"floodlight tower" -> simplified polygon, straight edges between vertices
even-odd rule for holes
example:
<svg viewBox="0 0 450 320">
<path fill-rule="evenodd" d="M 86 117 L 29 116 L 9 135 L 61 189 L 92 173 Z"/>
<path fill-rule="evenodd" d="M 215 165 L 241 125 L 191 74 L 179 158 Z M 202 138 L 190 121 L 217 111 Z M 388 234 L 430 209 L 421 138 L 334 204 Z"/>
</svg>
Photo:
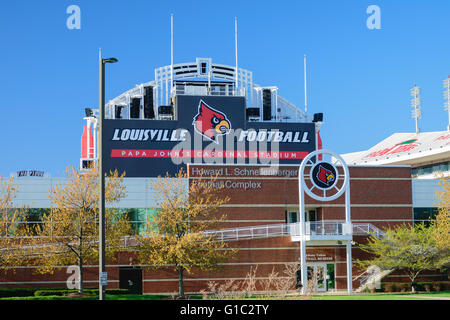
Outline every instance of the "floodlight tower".
<svg viewBox="0 0 450 320">
<path fill-rule="evenodd" d="M 421 117 L 420 100 L 420 87 L 416 86 L 416 83 L 413 88 L 411 90 L 411 96 L 413 97 L 411 100 L 412 114 L 412 118 L 416 119 L 415 120 L 416 130 L 416 134 L 419 133 L 418 121 Z"/>
<path fill-rule="evenodd" d="M 450 76 L 449 74 L 448 78 L 443 81 L 445 90 L 444 91 L 444 97 L 446 101 L 444 105 L 444 109 L 448 111 L 449 119 L 447 130 L 450 131 Z"/>
</svg>

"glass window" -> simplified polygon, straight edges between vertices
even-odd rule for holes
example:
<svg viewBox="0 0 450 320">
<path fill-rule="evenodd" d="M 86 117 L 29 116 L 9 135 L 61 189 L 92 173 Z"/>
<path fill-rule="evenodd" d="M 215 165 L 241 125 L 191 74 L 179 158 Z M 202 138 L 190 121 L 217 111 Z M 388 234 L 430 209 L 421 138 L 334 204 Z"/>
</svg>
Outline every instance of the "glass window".
<svg viewBox="0 0 450 320">
<path fill-rule="evenodd" d="M 157 209 L 151 208 L 132 208 L 128 209 L 118 209 L 118 213 L 127 217 L 131 224 L 132 230 L 134 233 L 139 234 L 145 231 L 147 221 L 150 216 L 157 213 Z"/>
<path fill-rule="evenodd" d="M 423 170 L 423 174 L 431 174 L 432 172 L 432 167 L 430 166 L 426 166 L 428 167 L 424 167 Z"/>
<path fill-rule="evenodd" d="M 18 225 L 19 230 L 27 225 L 30 227 L 33 232 L 37 232 L 34 229 L 41 225 L 42 221 L 42 218 L 44 214 L 48 214 L 51 210 L 44 208 L 25 208 L 27 209 L 23 209 L 19 210 L 20 218 L 20 222 Z"/>
<path fill-rule="evenodd" d="M 287 213 L 287 223 L 294 223 L 298 222 L 298 213 L 294 211 L 290 211 L 288 212 Z"/>
<path fill-rule="evenodd" d="M 136 209 L 132 209 L 134 210 L 133 215 L 133 220 L 132 218 L 133 224 L 133 230 L 138 233 L 141 233 L 145 231 L 146 225 L 149 218 L 157 213 L 157 209 L 147 208 L 140 208 Z"/>
<path fill-rule="evenodd" d="M 206 74 L 206 72 L 207 64 L 204 62 L 202 62 L 201 65 L 201 74 Z"/>
<path fill-rule="evenodd" d="M 308 221 L 312 222 L 317 221 L 317 217 L 316 212 L 315 210 L 309 210 L 308 213 L 308 217 L 307 221 Z"/>
<path fill-rule="evenodd" d="M 444 172 L 449 170 L 448 164 L 447 162 L 445 163 L 441 163 L 440 166 L 440 171 Z"/>
<path fill-rule="evenodd" d="M 414 223 L 424 223 L 428 225 L 429 224 L 431 220 L 435 219 L 435 218 L 438 213 L 438 208 L 414 208 Z"/>
</svg>

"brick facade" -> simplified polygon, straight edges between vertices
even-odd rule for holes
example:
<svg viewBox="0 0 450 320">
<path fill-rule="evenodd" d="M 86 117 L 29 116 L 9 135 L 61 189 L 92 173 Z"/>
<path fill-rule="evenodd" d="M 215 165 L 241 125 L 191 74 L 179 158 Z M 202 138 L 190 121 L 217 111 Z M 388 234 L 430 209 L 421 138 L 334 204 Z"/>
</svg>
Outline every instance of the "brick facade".
<svg viewBox="0 0 450 320">
<path fill-rule="evenodd" d="M 286 211 L 298 210 L 298 166 L 283 166 L 278 169 L 283 175 L 261 174 L 259 166 L 236 166 L 190 165 L 187 170 L 191 181 L 199 179 L 201 169 L 219 172 L 218 180 L 226 185 L 222 192 L 230 197 L 230 201 L 220 209 L 220 213 L 228 215 L 222 227 L 228 228 L 286 223 Z M 413 218 L 411 176 L 410 168 L 405 166 L 380 166 L 374 167 L 350 166 L 350 174 L 351 216 L 354 223 L 370 223 L 379 228 L 383 228 L 404 223 L 411 224 Z M 185 293 L 198 292 L 207 288 L 208 281 L 224 282 L 228 279 L 244 280 L 251 267 L 257 267 L 257 278 L 266 278 L 273 269 L 281 274 L 286 264 L 296 264 L 299 260 L 299 243 L 291 241 L 290 236 L 275 237 L 249 240 L 230 241 L 228 246 L 239 249 L 236 258 L 220 265 L 217 270 L 209 271 L 194 270 L 191 274 L 185 274 Z M 51 275 L 40 275 L 32 273 L 33 268 L 19 268 L 14 273 L 8 272 L 0 275 L 0 287 L 28 286 L 51 287 L 65 287 L 65 282 L 68 276 L 64 268 Z M 346 259 L 345 244 L 337 244 L 325 246 L 307 247 L 307 263 L 319 262 L 334 264 L 336 289 L 346 289 Z M 149 268 L 143 268 L 143 293 L 170 293 L 178 291 L 178 276 L 170 267 L 164 269 L 156 270 Z M 306 196 L 305 204 L 307 209 L 315 209 L 317 220 L 345 220 L 344 196 L 333 201 L 321 203 Z M 130 265 L 130 254 L 121 253 L 117 262 L 108 264 L 107 268 L 109 281 L 108 288 L 119 288 L 119 267 Z M 97 286 L 98 266 L 85 267 L 85 286 Z M 354 245 L 352 252 L 353 259 L 363 258 L 366 254 Z M 393 280 L 408 281 L 395 273 L 389 277 Z M 353 276 L 357 276 L 362 271 L 353 265 Z M 355 235 L 354 242 L 363 242 L 365 237 Z M 352 287 L 357 288 L 359 283 L 354 282 Z"/>
</svg>

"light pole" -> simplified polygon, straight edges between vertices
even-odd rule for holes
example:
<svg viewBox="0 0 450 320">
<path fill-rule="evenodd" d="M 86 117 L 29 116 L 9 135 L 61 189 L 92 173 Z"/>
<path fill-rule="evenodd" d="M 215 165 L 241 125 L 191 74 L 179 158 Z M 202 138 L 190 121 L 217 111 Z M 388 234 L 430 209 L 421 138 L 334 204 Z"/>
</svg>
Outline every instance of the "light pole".
<svg viewBox="0 0 450 320">
<path fill-rule="evenodd" d="M 104 163 L 103 134 L 103 128 L 105 96 L 105 63 L 114 63 L 118 61 L 116 58 L 103 59 L 100 52 L 99 59 L 99 121 L 98 154 L 98 169 L 100 177 L 100 182 L 99 187 L 100 191 L 99 208 L 99 300 L 104 300 L 104 291 L 106 284 L 105 251 L 105 186 Z"/>
<path fill-rule="evenodd" d="M 415 120 L 416 130 L 416 134 L 420 133 L 419 132 L 418 121 L 421 117 L 421 113 L 420 104 L 421 104 L 420 99 L 420 87 L 416 86 L 416 83 L 413 88 L 409 91 L 411 91 L 411 96 L 413 97 L 411 100 L 412 114 L 412 118 L 416 119 Z"/>
</svg>

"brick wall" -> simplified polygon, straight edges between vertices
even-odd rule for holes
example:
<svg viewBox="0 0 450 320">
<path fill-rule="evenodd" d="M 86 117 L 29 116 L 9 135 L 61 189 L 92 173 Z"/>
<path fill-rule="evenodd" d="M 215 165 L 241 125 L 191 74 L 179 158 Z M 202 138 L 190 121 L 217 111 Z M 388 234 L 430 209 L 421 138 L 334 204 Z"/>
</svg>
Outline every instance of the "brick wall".
<svg viewBox="0 0 450 320">
<path fill-rule="evenodd" d="M 220 209 L 220 214 L 226 213 L 227 218 L 221 227 L 226 228 L 284 223 L 286 218 L 286 211 L 298 209 L 298 174 L 296 166 L 283 166 L 279 168 L 283 175 L 270 175 L 257 173 L 260 167 L 246 166 L 224 166 L 190 165 L 188 169 L 191 182 L 200 178 L 199 169 L 218 170 L 222 173 L 217 178 L 227 186 L 221 191 L 232 199 Z M 410 167 L 350 167 L 351 216 L 354 223 L 368 222 L 380 228 L 406 223 L 412 223 L 412 196 Z M 228 246 L 239 249 L 236 258 L 221 264 L 217 270 L 204 271 L 195 270 L 190 274 L 185 274 L 185 292 L 190 293 L 206 289 L 209 281 L 223 282 L 227 280 L 243 281 L 251 268 L 257 267 L 257 278 L 265 279 L 273 269 L 281 275 L 286 264 L 297 264 L 299 260 L 299 243 L 291 241 L 289 236 L 259 239 L 230 241 Z M 49 287 L 64 286 L 68 276 L 64 268 L 53 275 L 40 275 L 32 273 L 32 268 L 19 268 L 13 273 L 0 274 L 0 286 L 36 286 Z M 344 244 L 307 247 L 307 262 L 324 261 L 335 264 L 336 289 L 346 289 L 346 253 Z M 171 267 L 156 270 L 144 265 L 143 272 L 143 293 L 169 293 L 178 291 L 178 276 Z M 330 202 L 321 203 L 307 196 L 305 202 L 307 208 L 317 210 L 317 220 L 345 220 L 344 196 Z M 119 286 L 118 272 L 119 266 L 130 265 L 130 254 L 121 253 L 117 262 L 109 263 L 107 268 L 109 281 L 108 288 L 115 288 Z M 86 277 L 85 286 L 97 286 L 98 266 L 86 267 Z M 352 252 L 353 259 L 363 258 L 366 254 L 354 246 Z M 388 280 L 406 279 L 394 273 Z M 362 271 L 353 265 L 353 276 L 357 275 Z M 364 242 L 365 237 L 355 236 L 355 242 Z"/>
</svg>

